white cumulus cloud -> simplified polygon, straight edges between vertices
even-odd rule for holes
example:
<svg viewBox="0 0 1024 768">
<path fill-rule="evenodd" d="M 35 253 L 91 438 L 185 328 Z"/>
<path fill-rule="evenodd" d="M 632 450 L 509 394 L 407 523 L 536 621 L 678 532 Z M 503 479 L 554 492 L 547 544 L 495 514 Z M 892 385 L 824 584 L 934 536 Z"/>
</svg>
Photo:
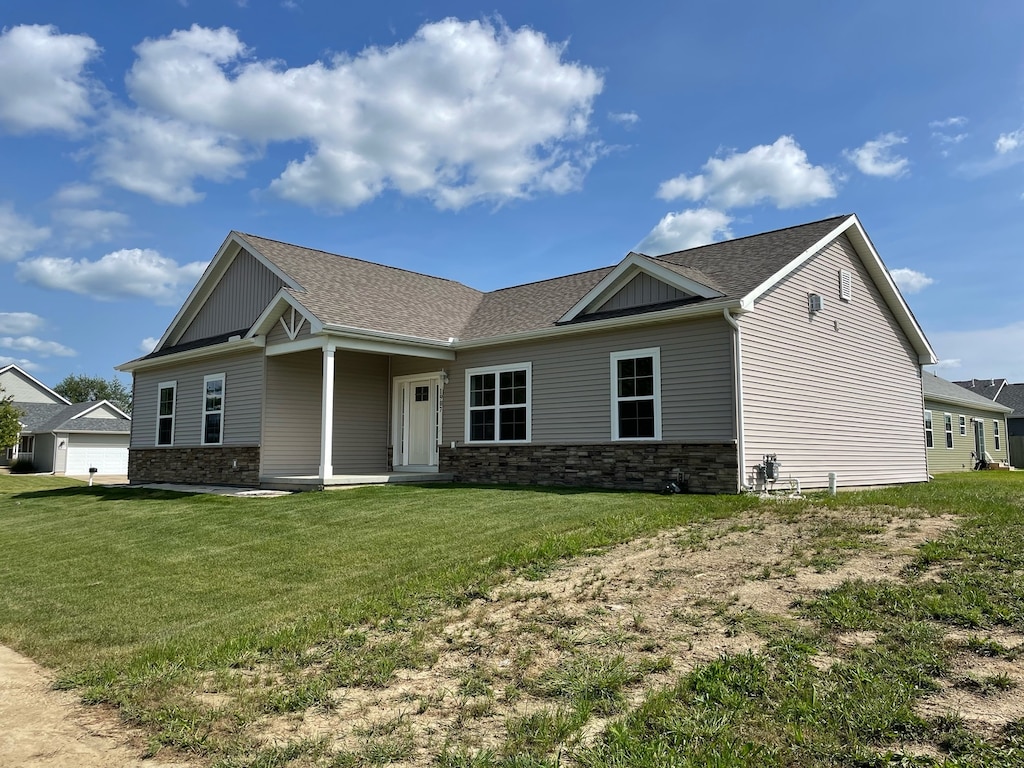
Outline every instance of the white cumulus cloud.
<svg viewBox="0 0 1024 768">
<path fill-rule="evenodd" d="M 853 163 L 863 173 L 867 175 L 892 178 L 904 175 L 907 171 L 909 164 L 909 160 L 893 151 L 894 147 L 907 143 L 908 139 L 904 136 L 893 132 L 889 132 L 881 135 L 876 139 L 868 141 L 860 147 L 850 150 L 844 150 L 844 156 Z"/>
<path fill-rule="evenodd" d="M 439 208 L 459 208 L 480 201 L 500 202 L 545 192 L 562 193 L 578 188 L 600 150 L 589 135 L 592 104 L 604 83 L 594 69 L 564 60 L 565 46 L 531 29 L 450 18 L 422 26 L 411 39 L 387 48 L 375 47 L 290 69 L 279 61 L 255 59 L 233 29 L 194 27 L 141 43 L 127 81 L 129 92 L 143 112 L 131 119 L 122 117 L 101 157 L 101 176 L 122 186 L 170 202 L 193 202 L 198 196 L 190 184 L 197 176 L 217 180 L 236 174 L 245 159 L 237 141 L 258 151 L 269 142 L 303 142 L 309 147 L 303 158 L 291 160 L 270 188 L 280 196 L 306 205 L 345 209 L 364 203 L 388 190 L 429 199 Z M 182 128 L 194 136 L 182 157 Z"/>
<path fill-rule="evenodd" d="M 65 231 L 65 240 L 72 240 L 78 245 L 83 246 L 98 242 L 106 242 L 114 238 L 117 233 L 129 225 L 130 219 L 127 215 L 120 212 L 100 209 L 59 209 L 53 213 L 53 218 Z"/>
<path fill-rule="evenodd" d="M 716 207 L 729 208 L 754 205 L 766 201 L 784 209 L 813 203 L 823 199 L 835 197 L 836 190 L 830 171 L 824 167 L 812 165 L 805 152 L 791 136 L 783 136 L 770 145 L 758 145 L 745 152 L 735 152 L 725 157 L 711 157 L 702 168 L 705 173 L 689 177 L 684 174 L 662 183 L 657 192 L 658 197 L 667 200 L 683 198 L 695 201 L 706 200 Z"/>
<path fill-rule="evenodd" d="M 934 283 L 934 279 L 921 272 L 908 268 L 897 268 L 890 270 L 890 274 L 893 279 L 902 292 L 908 294 L 914 294 L 919 292 Z"/>
<path fill-rule="evenodd" d="M 71 357 L 77 354 L 74 350 L 54 341 L 45 341 L 33 336 L 26 336 L 16 337 L 6 336 L 0 338 L 0 347 L 18 351 L 32 353 L 44 357 L 52 356 Z"/>
<path fill-rule="evenodd" d="M 729 228 L 732 218 L 723 212 L 707 208 L 701 208 L 668 213 L 661 220 L 633 250 L 650 255 L 663 254 L 707 244 L 732 237 L 732 233 Z"/>
<path fill-rule="evenodd" d="M 0 366 L 4 366 L 13 364 L 26 371 L 35 371 L 40 369 L 39 365 L 25 358 L 17 358 L 9 356 L 0 355 Z"/>
<path fill-rule="evenodd" d="M 995 143 L 995 149 L 998 154 L 1006 154 L 1011 152 L 1024 145 L 1024 127 L 1011 132 L 1002 134 L 998 137 Z"/>
<path fill-rule="evenodd" d="M 14 209 L 12 204 L 0 202 L 0 261 L 15 261 L 23 257 L 49 238 L 50 230 L 44 227 L 36 227 L 33 223 L 17 214 Z"/>
<path fill-rule="evenodd" d="M 173 304 L 179 301 L 182 288 L 191 286 L 205 270 L 207 262 L 195 262 L 180 266 L 172 259 L 162 256 L 154 250 L 137 248 L 114 251 L 97 260 L 44 257 L 18 263 L 16 275 L 19 280 L 52 289 L 64 290 L 102 300 L 145 298 L 160 304 Z"/>
<path fill-rule="evenodd" d="M 0 312 L 0 333 L 4 334 L 21 335 L 29 334 L 38 330 L 43 327 L 45 323 L 42 317 L 30 312 Z"/>
<path fill-rule="evenodd" d="M 967 124 L 968 120 L 965 116 L 952 116 L 948 118 L 936 120 L 929 122 L 929 127 L 936 129 L 961 127 Z"/>
<path fill-rule="evenodd" d="M 100 178 L 130 191 L 148 196 L 157 201 L 179 205 L 200 201 L 204 195 L 194 189 L 193 184 L 197 178 L 221 181 L 240 176 L 246 156 L 236 139 L 205 127 L 140 112 L 120 111 L 112 114 L 105 126 L 107 133 L 98 150 L 97 174 Z"/>
<path fill-rule="evenodd" d="M 146 337 L 138 344 L 138 349 L 144 354 L 148 354 L 154 350 L 159 342 L 159 338 L 153 337 Z"/>
<path fill-rule="evenodd" d="M 61 34 L 53 25 L 20 25 L 0 31 L 0 123 L 10 132 L 18 134 L 41 130 L 77 132 L 93 114 L 92 94 L 96 87 L 85 72 L 86 64 L 101 50 L 96 42 L 87 35 Z"/>
<path fill-rule="evenodd" d="M 64 205 L 80 205 L 93 202 L 99 199 L 102 195 L 102 189 L 97 185 L 78 182 L 72 182 L 62 186 L 53 196 L 53 200 L 58 203 Z"/>
</svg>

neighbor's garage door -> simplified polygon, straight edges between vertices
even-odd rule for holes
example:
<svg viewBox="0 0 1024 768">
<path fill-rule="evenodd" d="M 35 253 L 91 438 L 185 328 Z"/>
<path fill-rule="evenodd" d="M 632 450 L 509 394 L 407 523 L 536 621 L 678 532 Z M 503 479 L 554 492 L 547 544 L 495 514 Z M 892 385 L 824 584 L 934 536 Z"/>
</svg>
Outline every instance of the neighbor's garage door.
<svg viewBox="0 0 1024 768">
<path fill-rule="evenodd" d="M 88 475 L 90 467 L 96 467 L 99 475 L 127 475 L 128 459 L 128 435 L 108 435 L 70 434 L 68 444 L 66 475 Z"/>
</svg>

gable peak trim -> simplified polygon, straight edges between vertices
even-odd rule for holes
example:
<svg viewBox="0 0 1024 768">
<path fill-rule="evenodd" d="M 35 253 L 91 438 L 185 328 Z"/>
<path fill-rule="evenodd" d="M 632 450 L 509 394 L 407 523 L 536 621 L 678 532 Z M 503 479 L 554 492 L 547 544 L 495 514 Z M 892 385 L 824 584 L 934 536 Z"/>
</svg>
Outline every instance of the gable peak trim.
<svg viewBox="0 0 1024 768">
<path fill-rule="evenodd" d="M 72 405 L 72 402 L 49 387 L 44 384 L 22 368 L 16 364 L 9 364 L 0 368 L 0 374 L 4 373 L 8 371 L 13 371 L 30 381 L 34 385 L 43 390 L 47 393 L 58 399 L 67 405 Z"/>
<path fill-rule="evenodd" d="M 560 324 L 567 323 L 589 312 L 597 310 L 640 273 L 645 273 L 657 280 L 688 294 L 705 299 L 721 298 L 723 294 L 705 285 L 681 275 L 665 267 L 652 258 L 645 255 L 630 251 L 619 264 L 560 318 L 556 322 Z"/>
</svg>

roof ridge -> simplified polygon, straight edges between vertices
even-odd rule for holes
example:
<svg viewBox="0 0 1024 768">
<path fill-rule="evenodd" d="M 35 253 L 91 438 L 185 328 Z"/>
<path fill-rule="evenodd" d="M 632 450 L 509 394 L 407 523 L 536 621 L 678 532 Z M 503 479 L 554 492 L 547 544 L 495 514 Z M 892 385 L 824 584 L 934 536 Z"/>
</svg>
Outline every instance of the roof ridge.
<svg viewBox="0 0 1024 768">
<path fill-rule="evenodd" d="M 616 265 L 607 265 L 600 267 L 556 276 L 495 289 L 491 291 L 484 292 L 484 295 L 489 295 L 501 292 L 540 284 L 598 272 L 610 269 L 614 269 Z"/>
<path fill-rule="evenodd" d="M 675 251 L 668 252 L 654 256 L 643 253 L 638 253 L 653 259 L 658 259 L 676 254 L 687 253 L 709 247 L 738 242 L 746 239 L 757 238 L 790 230 L 817 225 L 830 221 L 845 219 L 856 214 L 848 213 L 818 220 L 747 235 L 714 242 Z"/>
<path fill-rule="evenodd" d="M 306 246 L 235 230 L 237 234 L 247 238 L 253 238 L 290 247 L 321 254 L 332 257 L 358 262 L 409 274 L 449 283 L 483 294 L 484 292 L 453 279 L 430 274 L 365 259 L 332 252 L 317 248 Z"/>
</svg>

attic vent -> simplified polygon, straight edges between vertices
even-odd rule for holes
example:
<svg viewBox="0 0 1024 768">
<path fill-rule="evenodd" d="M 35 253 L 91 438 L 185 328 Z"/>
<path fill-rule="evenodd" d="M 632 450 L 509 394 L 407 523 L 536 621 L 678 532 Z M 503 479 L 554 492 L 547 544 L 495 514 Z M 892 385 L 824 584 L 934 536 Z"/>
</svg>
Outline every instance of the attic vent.
<svg viewBox="0 0 1024 768">
<path fill-rule="evenodd" d="M 848 270 L 842 269 L 839 272 L 839 293 L 841 299 L 848 302 L 851 301 L 852 287 L 852 278 L 851 274 Z"/>
<path fill-rule="evenodd" d="M 824 308 L 824 298 L 821 294 L 808 294 L 808 308 L 810 312 L 814 313 L 822 311 Z"/>
</svg>

